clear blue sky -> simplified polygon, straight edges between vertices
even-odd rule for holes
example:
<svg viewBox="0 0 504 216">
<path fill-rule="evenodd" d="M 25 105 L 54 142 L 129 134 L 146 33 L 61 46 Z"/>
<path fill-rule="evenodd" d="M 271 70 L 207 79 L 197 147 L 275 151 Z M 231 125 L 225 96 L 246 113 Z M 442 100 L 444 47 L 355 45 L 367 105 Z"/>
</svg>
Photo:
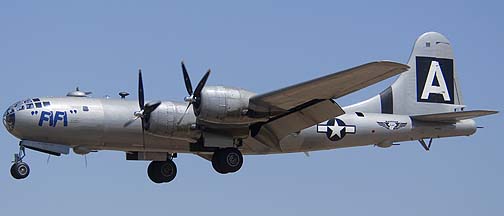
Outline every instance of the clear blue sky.
<svg viewBox="0 0 504 216">
<path fill-rule="evenodd" d="M 504 36 L 502 3 L 497 1 L 250 1 L 120 1 L 1 1 L 0 6 L 0 68 L 1 72 L 0 107 L 2 112 L 11 104 L 26 97 L 64 95 L 78 85 L 84 90 L 94 92 L 93 97 L 113 96 L 122 90 L 130 91 L 135 99 L 137 68 L 143 67 L 147 99 L 182 100 L 185 93 L 179 62 L 184 58 L 195 81 L 209 68 L 213 71 L 208 83 L 238 86 L 260 93 L 371 61 L 383 59 L 406 62 L 415 39 L 424 31 L 438 31 L 446 35 L 454 46 L 456 64 L 466 103 L 471 109 L 488 108 L 504 110 L 502 91 Z M 17 151 L 17 140 L 4 129 L 0 129 L 0 211 L 2 215 L 88 215 L 92 214 L 139 215 L 235 214 L 246 215 L 335 215 L 500 215 L 504 210 L 502 203 L 504 188 L 502 129 L 503 115 L 478 119 L 478 124 L 486 127 L 473 136 L 436 140 L 431 152 L 426 153 L 415 141 L 387 149 L 365 147 L 315 152 L 308 158 L 301 154 L 262 156 L 246 156 L 243 169 L 236 174 L 223 176 L 216 173 L 207 161 L 193 155 L 181 155 L 176 160 L 179 170 L 176 180 L 169 184 L 158 185 L 151 183 L 146 174 L 147 162 L 125 161 L 123 152 L 99 152 L 88 155 L 88 168 L 84 167 L 84 158 L 75 154 L 51 159 L 48 165 L 46 155 L 29 150 L 26 160 L 32 168 L 31 176 L 23 181 L 14 181 L 9 173 L 13 153 Z M 374 95 L 390 84 L 392 80 L 388 80 L 338 100 L 340 104 L 347 105 Z"/>
</svg>

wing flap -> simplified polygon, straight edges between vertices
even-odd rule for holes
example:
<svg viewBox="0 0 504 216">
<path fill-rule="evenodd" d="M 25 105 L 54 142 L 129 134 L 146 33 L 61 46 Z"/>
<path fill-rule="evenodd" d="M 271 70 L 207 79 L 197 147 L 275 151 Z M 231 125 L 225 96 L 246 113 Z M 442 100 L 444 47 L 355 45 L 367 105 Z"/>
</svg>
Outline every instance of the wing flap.
<svg viewBox="0 0 504 216">
<path fill-rule="evenodd" d="M 498 113 L 498 111 L 484 110 L 475 110 L 471 111 L 463 111 L 457 112 L 443 113 L 431 114 L 423 115 L 411 116 L 412 119 L 420 121 L 435 122 L 441 122 L 452 123 L 457 121 L 466 119 L 470 119 L 483 116 L 490 115 Z"/>
<path fill-rule="evenodd" d="M 399 63 L 387 61 L 378 61 L 365 64 L 346 70 L 294 85 L 264 94 L 254 96 L 250 100 L 249 108 L 257 112 L 263 112 L 270 113 L 279 112 L 281 113 L 299 106 L 309 101 L 316 99 L 333 99 L 338 98 L 386 79 L 408 70 L 409 66 Z"/>
<path fill-rule="evenodd" d="M 252 136 L 259 141 L 273 148 L 281 150 L 279 144 L 281 139 L 292 133 L 298 132 L 306 128 L 334 117 L 344 114 L 344 112 L 338 104 L 331 100 L 313 100 L 306 105 L 296 109 L 286 114 L 274 118 L 265 123 L 261 123 L 252 126 Z"/>
</svg>

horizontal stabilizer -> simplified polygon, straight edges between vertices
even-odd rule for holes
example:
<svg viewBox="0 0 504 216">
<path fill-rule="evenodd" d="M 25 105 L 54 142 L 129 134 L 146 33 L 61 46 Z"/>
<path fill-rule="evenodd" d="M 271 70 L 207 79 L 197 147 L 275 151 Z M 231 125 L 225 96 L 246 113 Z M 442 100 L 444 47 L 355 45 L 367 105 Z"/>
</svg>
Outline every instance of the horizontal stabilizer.
<svg viewBox="0 0 504 216">
<path fill-rule="evenodd" d="M 441 122 L 452 123 L 457 121 L 466 119 L 470 119 L 482 116 L 490 115 L 498 113 L 498 111 L 484 110 L 475 110 L 471 111 L 463 111 L 457 112 L 443 113 L 431 114 L 423 115 L 411 116 L 412 119 L 420 121 L 435 122 Z"/>
</svg>

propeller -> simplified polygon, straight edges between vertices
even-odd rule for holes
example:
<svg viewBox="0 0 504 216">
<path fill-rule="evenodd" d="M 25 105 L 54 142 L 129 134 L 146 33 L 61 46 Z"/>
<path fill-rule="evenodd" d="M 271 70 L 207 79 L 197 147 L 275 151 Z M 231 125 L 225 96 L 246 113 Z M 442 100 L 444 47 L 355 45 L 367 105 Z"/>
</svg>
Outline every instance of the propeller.
<svg viewBox="0 0 504 216">
<path fill-rule="evenodd" d="M 145 104 L 144 95 L 143 83 L 142 76 L 142 72 L 140 68 L 139 70 L 138 85 L 138 96 L 139 106 L 140 110 L 135 112 L 134 113 L 134 117 L 123 125 L 123 127 L 127 127 L 131 124 L 138 119 L 141 119 L 143 144 L 145 144 L 145 137 L 144 134 L 146 129 L 147 131 L 149 127 L 149 123 L 150 115 L 161 103 L 161 101 L 156 101 Z"/>
<path fill-rule="evenodd" d="M 184 101 L 188 102 L 188 106 L 186 108 L 184 113 L 180 119 L 178 123 L 179 125 L 182 120 L 186 114 L 190 106 L 193 105 L 194 112 L 197 116 L 198 112 L 197 111 L 201 102 L 201 93 L 206 83 L 211 72 L 210 68 L 207 71 L 199 82 L 194 91 L 193 93 L 193 90 L 190 78 L 184 62 L 182 61 L 181 63 L 182 69 L 185 85 L 188 95 L 188 96 L 184 97 Z"/>
</svg>

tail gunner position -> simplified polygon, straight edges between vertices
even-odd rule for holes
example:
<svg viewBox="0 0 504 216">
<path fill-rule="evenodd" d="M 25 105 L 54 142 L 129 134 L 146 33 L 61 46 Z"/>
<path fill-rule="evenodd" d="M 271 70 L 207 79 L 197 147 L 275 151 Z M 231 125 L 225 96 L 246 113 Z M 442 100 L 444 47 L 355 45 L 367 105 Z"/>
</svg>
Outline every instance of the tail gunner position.
<svg viewBox="0 0 504 216">
<path fill-rule="evenodd" d="M 9 107 L 3 117 L 3 123 L 10 133 L 21 140 L 19 153 L 15 154 L 10 174 L 17 179 L 26 178 L 31 170 L 23 160 L 26 148 L 52 155 L 68 154 L 71 147 L 79 155 L 101 150 L 125 151 L 126 160 L 143 160 L 152 161 L 148 167 L 148 176 L 155 183 L 170 182 L 176 177 L 177 169 L 173 159 L 180 153 L 195 154 L 210 161 L 216 171 L 223 174 L 237 172 L 243 164 L 243 154 L 251 155 L 317 151 L 347 147 L 374 145 L 385 148 L 404 141 L 417 140 L 428 151 L 434 138 L 474 135 L 477 128 L 473 118 L 498 112 L 481 110 L 466 111 L 455 68 L 455 62 L 450 42 L 441 34 L 429 31 L 417 39 L 407 65 L 388 61 L 377 61 L 263 94 L 256 94 L 243 89 L 223 86 L 205 86 L 211 71 L 206 73 L 194 90 L 184 63 L 182 69 L 188 95 L 182 103 L 167 101 L 155 101 L 145 103 L 141 71 L 139 75 L 138 101 L 126 100 L 128 93 L 120 92 L 122 99 L 101 99 L 88 97 L 89 92 L 75 91 L 64 97 L 41 97 L 22 100 Z M 342 108 L 333 100 L 399 74 L 398 80 L 378 95 L 362 102 Z"/>
</svg>

